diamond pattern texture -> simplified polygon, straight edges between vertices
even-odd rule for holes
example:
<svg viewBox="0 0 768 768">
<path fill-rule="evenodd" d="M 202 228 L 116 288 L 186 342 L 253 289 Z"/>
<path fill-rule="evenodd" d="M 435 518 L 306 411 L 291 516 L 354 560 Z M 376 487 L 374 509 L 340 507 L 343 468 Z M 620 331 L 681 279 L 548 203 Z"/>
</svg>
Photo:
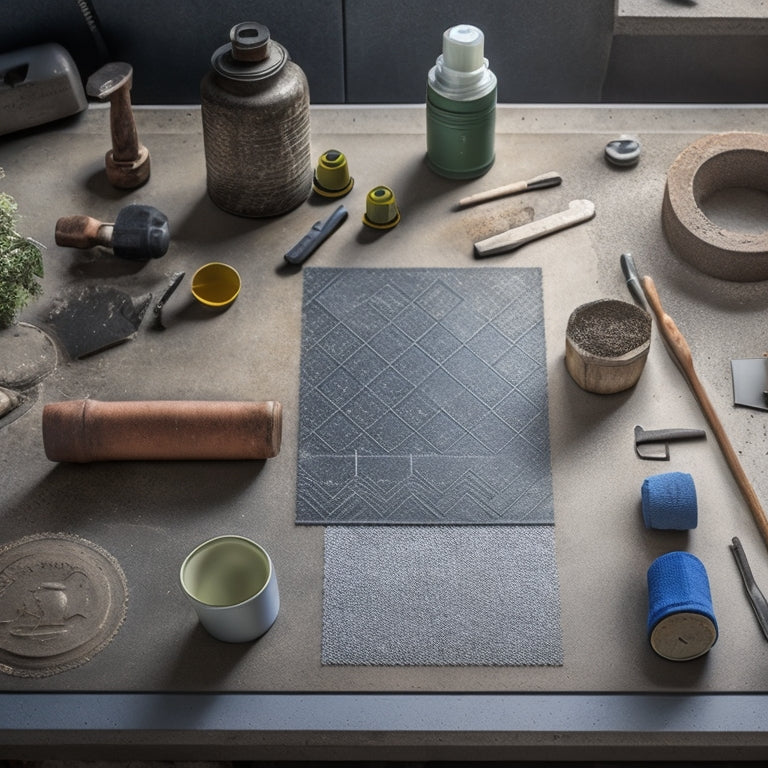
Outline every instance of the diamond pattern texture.
<svg viewBox="0 0 768 768">
<path fill-rule="evenodd" d="M 303 524 L 551 524 L 554 519 L 550 462 L 546 355 L 540 270 L 536 268 L 370 269 L 305 268 L 303 290 L 300 404 L 296 522 Z"/>
</svg>

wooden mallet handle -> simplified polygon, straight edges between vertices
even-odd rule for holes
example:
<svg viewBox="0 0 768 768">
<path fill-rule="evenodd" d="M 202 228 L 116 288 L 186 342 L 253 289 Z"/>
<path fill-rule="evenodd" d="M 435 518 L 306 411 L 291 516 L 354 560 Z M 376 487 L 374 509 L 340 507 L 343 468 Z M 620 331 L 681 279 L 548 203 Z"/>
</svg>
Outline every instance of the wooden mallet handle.
<svg viewBox="0 0 768 768">
<path fill-rule="evenodd" d="M 86 215 L 70 215 L 58 219 L 55 226 L 55 241 L 57 245 L 61 246 L 85 249 L 97 246 L 111 247 L 114 228 L 113 223 L 106 223 Z"/>
</svg>

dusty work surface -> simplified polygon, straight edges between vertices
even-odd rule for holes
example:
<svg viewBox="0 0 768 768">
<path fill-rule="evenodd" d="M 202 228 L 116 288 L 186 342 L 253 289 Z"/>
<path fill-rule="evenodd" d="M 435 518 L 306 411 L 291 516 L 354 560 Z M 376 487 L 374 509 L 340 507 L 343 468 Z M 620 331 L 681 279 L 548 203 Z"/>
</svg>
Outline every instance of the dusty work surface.
<svg viewBox="0 0 768 768">
<path fill-rule="evenodd" d="M 313 256 L 308 265 L 330 267 L 537 267 L 542 269 L 556 545 L 562 609 L 564 664 L 556 667 L 366 667 L 321 665 L 323 529 L 295 524 L 302 273 L 282 268 L 282 254 L 338 203 L 313 198 L 286 216 L 257 222 L 220 212 L 207 197 L 199 110 L 136 110 L 140 136 L 152 155 L 152 175 L 145 187 L 123 195 L 107 186 L 102 159 L 109 140 L 107 110 L 97 108 L 62 126 L 4 138 L 0 145 L 1 187 L 18 201 L 23 233 L 46 245 L 44 295 L 23 314 L 20 326 L 0 332 L 2 376 L 37 396 L 25 413 L 0 429 L 0 543 L 44 532 L 60 532 L 90 540 L 119 561 L 130 592 L 124 625 L 104 649 L 76 668 L 37 680 L 0 675 L 0 688 L 7 691 L 247 691 L 757 692 L 768 686 L 768 645 L 759 630 L 728 546 L 733 535 L 741 538 L 758 582 L 768 588 L 768 554 L 700 410 L 654 329 L 648 365 L 635 389 L 606 397 L 581 391 L 564 366 L 565 326 L 573 308 L 600 297 L 630 300 L 619 265 L 619 254 L 632 251 L 641 274 L 652 274 L 665 306 L 687 338 L 699 373 L 761 499 L 767 499 L 768 413 L 733 407 L 729 359 L 764 355 L 765 285 L 728 283 L 700 274 L 673 255 L 661 232 L 660 214 L 666 171 L 680 151 L 701 135 L 730 130 L 760 131 L 768 116 L 764 109 L 587 109 L 514 107 L 499 109 L 496 164 L 484 178 L 461 184 L 436 177 L 425 166 L 422 109 L 314 109 L 312 158 L 333 146 L 346 153 L 356 186 L 344 200 L 350 219 Z M 41 421 L 44 403 L 86 397 L 104 400 L 280 400 L 285 410 L 280 456 L 263 462 L 131 462 L 76 465 L 51 463 L 43 453 Z M 178 569 L 187 552 L 205 539 L 225 532 L 250 536 L 269 550 L 278 573 L 282 604 L 277 624 L 256 644 L 219 644 L 202 630 L 178 586 Z M 657 658 L 646 640 L 646 569 L 657 556 L 677 548 L 697 554 L 708 570 L 720 636 L 714 648 L 702 659 L 678 664 Z M 178 270 L 187 276 L 162 313 L 165 330 L 156 329 L 149 312 L 134 339 L 85 359 L 70 361 L 35 331 L 62 296 L 84 285 L 112 285 L 134 296 L 160 295 Z M 166 257 L 138 264 L 55 246 L 53 235 L 58 216 L 82 213 L 109 222 L 129 202 L 151 203 L 169 216 L 173 241 Z M 699 495 L 699 526 L 689 533 L 647 531 L 640 515 L 640 490 L 644 477 L 664 471 L 691 472 Z M 502 256 L 475 261 L 472 243 L 512 226 L 562 210 L 579 197 L 596 203 L 595 219 Z M 243 292 L 225 313 L 203 310 L 188 293 L 195 268 L 213 260 L 227 261 L 241 271 Z M 647 428 L 696 427 L 707 429 L 707 441 L 672 444 L 670 462 L 642 461 L 634 454 L 634 425 Z M 454 204 L 465 195 L 550 171 L 561 173 L 563 185 L 455 212 Z M 378 234 L 361 225 L 366 192 L 381 183 L 394 189 L 403 217 L 398 227 Z M 623 133 L 633 133 L 643 144 L 639 166 L 621 170 L 604 162 L 603 146 Z"/>
</svg>

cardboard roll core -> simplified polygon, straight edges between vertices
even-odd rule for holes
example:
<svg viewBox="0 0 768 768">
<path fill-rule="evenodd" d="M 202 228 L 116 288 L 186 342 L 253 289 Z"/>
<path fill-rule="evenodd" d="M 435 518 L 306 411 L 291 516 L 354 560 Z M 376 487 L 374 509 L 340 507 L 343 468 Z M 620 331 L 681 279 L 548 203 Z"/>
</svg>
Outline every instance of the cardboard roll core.
<svg viewBox="0 0 768 768">
<path fill-rule="evenodd" d="M 665 659 L 676 661 L 688 661 L 702 656 L 712 648 L 717 639 L 717 628 L 711 619 L 707 616 L 692 612 L 681 612 L 672 614 L 659 621 L 650 634 L 650 642 L 654 651 Z"/>
<path fill-rule="evenodd" d="M 662 224 L 668 242 L 679 257 L 706 274 L 726 280 L 748 282 L 768 279 L 768 231 L 756 233 L 728 230 L 710 220 L 701 209 L 701 204 L 718 191 L 731 188 L 748 188 L 768 192 L 768 135 L 760 133 L 732 132 L 707 136 L 691 144 L 680 154 L 669 169 L 662 207 Z"/>
</svg>

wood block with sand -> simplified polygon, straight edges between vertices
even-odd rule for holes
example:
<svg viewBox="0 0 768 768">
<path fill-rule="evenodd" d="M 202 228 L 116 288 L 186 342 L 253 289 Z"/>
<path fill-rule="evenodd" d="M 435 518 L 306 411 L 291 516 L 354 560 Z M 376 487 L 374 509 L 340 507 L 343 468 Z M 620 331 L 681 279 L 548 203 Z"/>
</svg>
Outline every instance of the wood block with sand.
<svg viewBox="0 0 768 768">
<path fill-rule="evenodd" d="M 601 299 L 577 307 L 572 313 L 567 324 L 565 362 L 570 375 L 582 389 L 599 394 L 610 394 L 625 390 L 636 384 L 643 370 L 650 346 L 651 332 L 651 317 L 645 310 L 633 304 L 613 299 Z"/>
</svg>

